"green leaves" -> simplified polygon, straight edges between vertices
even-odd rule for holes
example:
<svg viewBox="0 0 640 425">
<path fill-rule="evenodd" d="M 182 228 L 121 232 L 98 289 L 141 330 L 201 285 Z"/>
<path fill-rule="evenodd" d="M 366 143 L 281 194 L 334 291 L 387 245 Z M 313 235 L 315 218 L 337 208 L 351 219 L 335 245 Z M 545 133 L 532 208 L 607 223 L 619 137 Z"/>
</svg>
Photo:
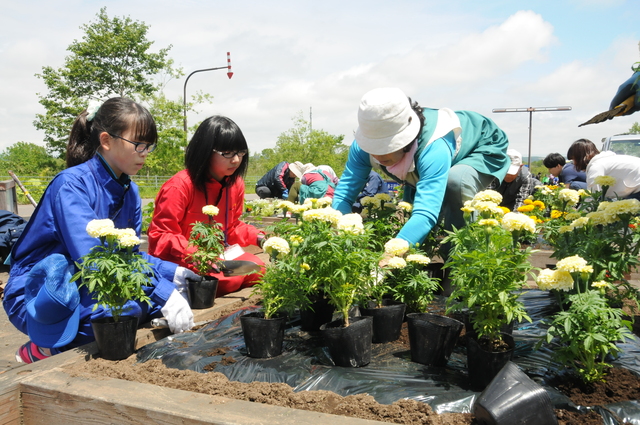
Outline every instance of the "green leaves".
<svg viewBox="0 0 640 425">
<path fill-rule="evenodd" d="M 96 245 L 76 263 L 79 271 L 72 277 L 71 281 L 81 280 L 79 287 L 86 286 L 92 297 L 96 302 L 94 310 L 99 306 L 109 309 L 115 321 L 123 314 L 125 305 L 130 299 L 150 303 L 150 299 L 144 291 L 144 287 L 150 285 L 153 274 L 150 264 L 138 253 L 129 248 L 121 249 L 117 240 L 113 235 L 107 237 L 101 237 L 101 245 Z"/>
<path fill-rule="evenodd" d="M 192 264 L 196 269 L 200 275 L 204 276 L 214 271 L 214 267 L 219 263 L 220 259 L 224 252 L 224 234 L 221 224 L 211 219 L 210 223 L 197 222 L 193 224 L 189 239 L 189 247 L 195 247 L 196 251 L 190 254 L 186 257 L 186 261 Z"/>
</svg>

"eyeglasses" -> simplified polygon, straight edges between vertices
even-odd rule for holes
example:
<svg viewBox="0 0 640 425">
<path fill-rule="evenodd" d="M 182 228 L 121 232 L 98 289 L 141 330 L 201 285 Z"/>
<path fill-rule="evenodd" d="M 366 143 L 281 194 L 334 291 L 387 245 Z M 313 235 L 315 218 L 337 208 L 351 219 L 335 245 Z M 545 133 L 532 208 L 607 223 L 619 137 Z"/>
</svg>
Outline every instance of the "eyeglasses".
<svg viewBox="0 0 640 425">
<path fill-rule="evenodd" d="M 217 153 L 224 157 L 225 158 L 230 159 L 236 156 L 236 155 L 241 159 L 246 155 L 247 155 L 248 151 L 244 150 L 240 151 L 231 151 L 223 152 L 215 150 L 212 151 L 216 153 Z"/>
<path fill-rule="evenodd" d="M 134 145 L 134 148 L 136 152 L 141 153 L 145 152 L 146 149 L 149 153 L 150 153 L 154 151 L 157 145 L 156 143 L 134 142 L 124 138 L 120 136 L 114 135 L 110 133 L 106 133 L 110 135 L 109 136 L 123 140 Z"/>
</svg>

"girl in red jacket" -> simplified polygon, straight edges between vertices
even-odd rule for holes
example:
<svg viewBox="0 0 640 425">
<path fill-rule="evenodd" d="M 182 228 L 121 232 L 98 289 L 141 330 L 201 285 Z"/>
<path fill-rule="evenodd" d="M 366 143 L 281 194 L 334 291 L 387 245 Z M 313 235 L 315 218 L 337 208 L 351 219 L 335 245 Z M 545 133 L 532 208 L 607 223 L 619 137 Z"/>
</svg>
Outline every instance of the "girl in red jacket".
<svg viewBox="0 0 640 425">
<path fill-rule="evenodd" d="M 230 246 L 237 244 L 242 247 L 261 244 L 265 234 L 254 227 L 239 220 L 243 210 L 245 184 L 243 178 L 248 167 L 248 147 L 242 132 L 235 122 L 224 116 L 212 116 L 201 123 L 192 138 L 185 151 L 185 170 L 180 171 L 164 184 L 156 197 L 154 214 L 148 232 L 149 253 L 162 259 L 175 262 L 182 266 L 195 269 L 184 259 L 196 249 L 188 246 L 188 240 L 194 223 L 200 221 L 215 220 L 221 224 L 225 235 L 225 245 Z M 225 277 L 222 273 L 213 273 L 219 280 L 216 296 L 221 296 L 256 284 L 262 274 Z M 216 205 L 219 209 L 219 214 L 212 218 L 202 213 L 202 208 L 206 205 Z M 258 257 L 248 252 L 234 259 L 253 261 L 263 266 L 264 264 Z"/>
</svg>

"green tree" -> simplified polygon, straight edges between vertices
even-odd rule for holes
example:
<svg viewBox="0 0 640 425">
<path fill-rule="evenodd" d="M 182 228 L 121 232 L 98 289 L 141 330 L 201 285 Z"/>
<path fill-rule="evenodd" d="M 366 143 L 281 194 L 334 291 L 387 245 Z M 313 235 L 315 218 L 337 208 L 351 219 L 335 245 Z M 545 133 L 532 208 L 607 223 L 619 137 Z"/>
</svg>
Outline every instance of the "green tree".
<svg viewBox="0 0 640 425">
<path fill-rule="evenodd" d="M 629 133 L 634 134 L 640 134 L 640 123 L 636 122 L 632 125 L 632 126 L 629 131 Z"/>
<path fill-rule="evenodd" d="M 280 162 L 285 161 L 290 162 L 299 161 L 303 163 L 312 163 L 316 165 L 330 165 L 340 177 L 346 163 L 349 148 L 342 143 L 343 135 L 334 136 L 323 130 L 312 129 L 310 123 L 304 119 L 300 111 L 297 116 L 293 117 L 294 126 L 279 135 L 275 148 L 271 149 L 265 149 L 261 152 L 251 156 L 248 175 L 261 176 Z"/>
<path fill-rule="evenodd" d="M 64 157 L 68 134 L 74 120 L 85 107 L 90 99 L 104 99 L 114 96 L 126 96 L 138 101 L 145 96 L 150 96 L 158 92 L 162 86 L 151 79 L 163 72 L 173 77 L 181 72 L 172 70 L 172 61 L 166 58 L 171 46 L 160 50 L 156 53 L 149 52 L 153 42 L 147 39 L 148 26 L 144 22 L 134 21 L 128 17 L 110 19 L 104 7 L 97 15 L 97 21 L 80 26 L 86 32 L 81 41 L 76 40 L 66 49 L 72 53 L 65 58 L 64 66 L 57 70 L 49 66 L 43 67 L 42 73 L 35 75 L 43 79 L 48 89 L 46 94 L 38 94 L 40 103 L 45 107 L 45 114 L 36 114 L 35 127 L 45 131 L 45 140 L 49 152 L 60 157 Z"/>
<path fill-rule="evenodd" d="M 50 176 L 55 174 L 64 169 L 64 161 L 58 158 L 54 158 L 47 153 L 45 147 L 34 144 L 20 141 L 7 148 L 4 152 L 0 153 L 0 175 L 5 176 L 9 176 L 7 171 L 11 171 L 20 176 Z"/>
</svg>

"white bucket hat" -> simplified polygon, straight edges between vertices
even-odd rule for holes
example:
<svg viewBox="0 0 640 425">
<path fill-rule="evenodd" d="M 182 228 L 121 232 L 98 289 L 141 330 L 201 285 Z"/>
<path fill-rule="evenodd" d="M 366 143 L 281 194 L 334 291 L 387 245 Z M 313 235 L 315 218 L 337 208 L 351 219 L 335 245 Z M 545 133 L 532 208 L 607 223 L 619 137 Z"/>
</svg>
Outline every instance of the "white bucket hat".
<svg viewBox="0 0 640 425">
<path fill-rule="evenodd" d="M 289 164 L 289 168 L 297 178 L 301 178 L 304 173 L 304 165 L 299 161 L 295 161 L 297 162 L 291 163 Z"/>
<path fill-rule="evenodd" d="M 520 169 L 520 167 L 522 164 L 522 156 L 519 151 L 518 151 L 514 149 L 508 149 L 506 154 L 510 157 L 511 163 L 511 164 L 507 172 L 507 174 L 513 175 L 517 174 Z"/>
<path fill-rule="evenodd" d="M 418 116 L 412 108 L 406 95 L 399 88 L 378 88 L 368 92 L 362 97 L 358 112 L 358 120 L 359 126 L 355 133 L 355 138 L 358 144 L 365 152 L 375 155 L 383 155 L 398 151 L 406 146 L 416 138 L 420 129 L 420 121 Z"/>
</svg>

